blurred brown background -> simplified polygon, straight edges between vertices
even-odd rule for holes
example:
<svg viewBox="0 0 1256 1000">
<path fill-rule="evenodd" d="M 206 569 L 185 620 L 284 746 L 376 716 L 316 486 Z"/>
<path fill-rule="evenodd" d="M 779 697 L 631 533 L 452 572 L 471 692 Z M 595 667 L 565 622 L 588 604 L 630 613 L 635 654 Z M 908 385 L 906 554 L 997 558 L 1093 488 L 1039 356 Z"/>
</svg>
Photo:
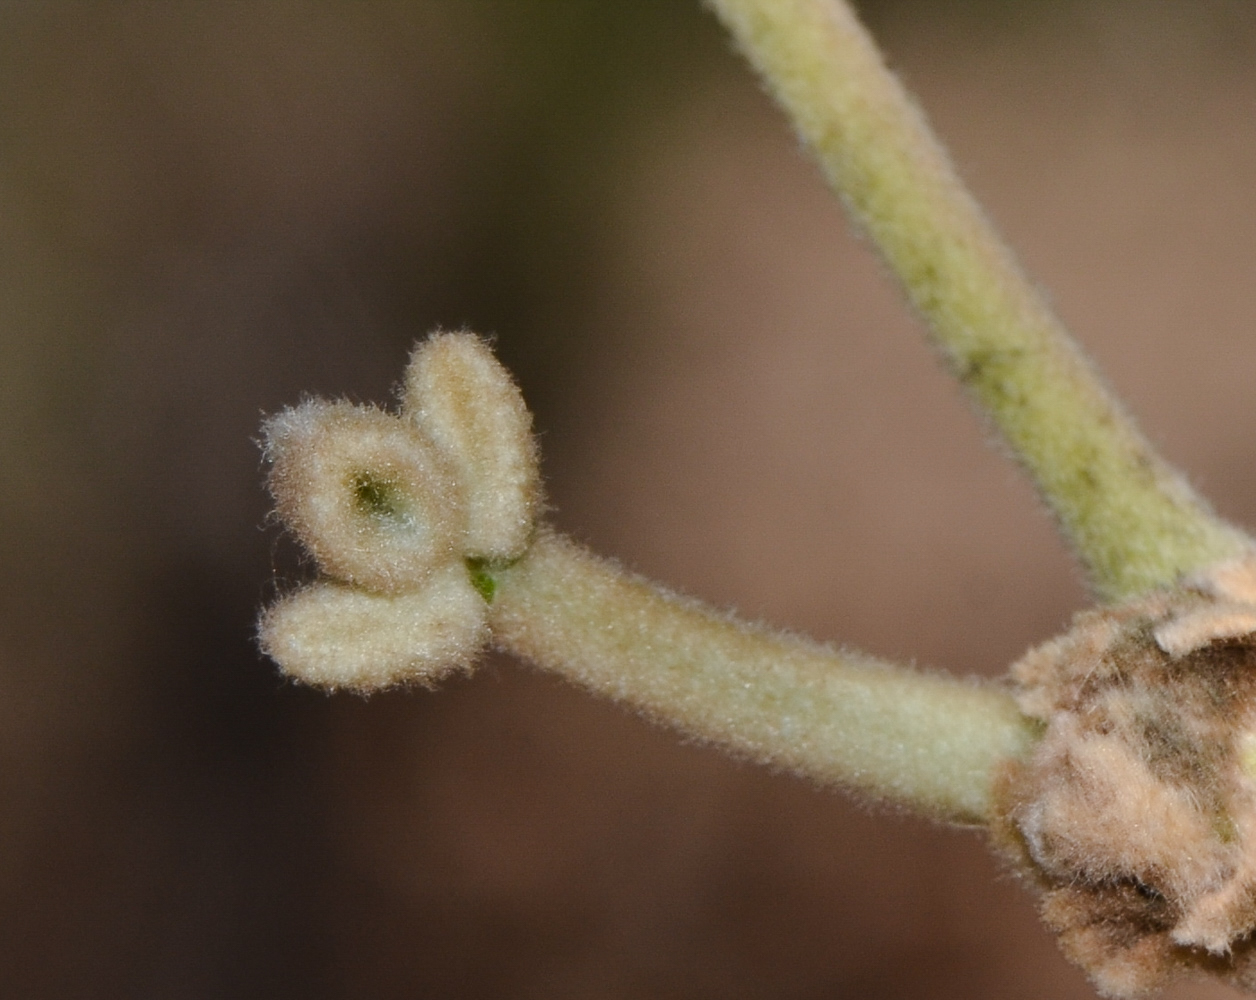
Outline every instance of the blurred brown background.
<svg viewBox="0 0 1256 1000">
<path fill-rule="evenodd" d="M 715 603 L 889 657 L 992 676 L 1085 602 L 1070 562 L 1028 489 L 938 371 L 911 318 L 709 16 L 688 0 L 373 0 L 370 4 L 130 2 L 5 4 L 0 10 L 0 544 L 0 990 L 16 997 L 263 998 L 1083 998 L 1092 994 L 1037 923 L 1031 896 L 1002 874 L 977 834 L 936 828 L 725 759 L 509 661 L 438 691 L 332 698 L 283 683 L 252 645 L 256 608 L 310 570 L 267 520 L 254 436 L 261 416 L 310 393 L 386 401 L 413 340 L 438 324 L 493 333 L 537 413 L 556 522 L 605 553 Z M 989 210 L 1151 433 L 1230 518 L 1256 525 L 1256 8 L 1245 0 L 924 3 L 895 0 L 863 8 Z M 1183 985 L 1173 997 L 1228 997 L 1218 987 Z"/>
</svg>

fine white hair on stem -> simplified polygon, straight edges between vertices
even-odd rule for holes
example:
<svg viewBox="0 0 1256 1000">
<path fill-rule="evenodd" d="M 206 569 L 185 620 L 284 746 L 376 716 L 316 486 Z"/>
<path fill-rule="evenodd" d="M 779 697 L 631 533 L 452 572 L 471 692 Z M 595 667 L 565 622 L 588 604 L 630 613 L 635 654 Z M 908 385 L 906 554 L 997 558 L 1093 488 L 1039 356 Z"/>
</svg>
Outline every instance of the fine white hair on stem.
<svg viewBox="0 0 1256 1000">
<path fill-rule="evenodd" d="M 542 530 L 526 555 L 515 565 L 498 573 L 498 592 L 489 612 L 494 641 L 503 649 L 696 736 L 753 759 L 954 821 L 980 823 L 988 819 L 992 788 L 1001 765 L 1026 753 L 1037 733 L 1006 692 L 995 686 L 909 670 L 855 652 L 841 651 L 739 621 L 631 575 L 556 534 Z"/>
<path fill-rule="evenodd" d="M 1181 475 L 1160 457 L 1113 395 L 964 186 L 922 112 L 887 66 L 872 38 L 845 0 L 707 0 L 792 121 L 857 226 L 868 234 L 928 327 L 932 340 L 980 410 L 993 423 L 1036 484 L 1100 597 L 1114 600 L 1135 596 L 1244 553 L 1252 540 L 1217 517 Z"/>
<path fill-rule="evenodd" d="M 990 825 L 997 841 L 1044 892 L 1044 916 L 1066 951 L 1109 996 L 1136 997 L 1179 969 L 1205 970 L 1252 988 L 1256 983 L 1256 561 L 1251 538 L 1219 519 L 1143 437 L 962 186 L 941 146 L 845 0 L 708 0 L 788 113 L 856 222 L 875 242 L 951 368 L 1030 473 L 1106 606 L 1078 618 L 1069 632 L 1026 656 L 1013 670 L 1017 690 L 914 671 L 735 620 L 622 571 L 535 522 L 542 504 L 530 418 L 514 383 L 481 340 L 470 333 L 438 334 L 416 349 L 406 374 L 401 416 L 339 404 L 306 404 L 271 421 L 266 432 L 277 506 L 330 578 L 279 602 L 262 620 L 261 642 L 291 675 L 321 686 L 371 689 L 406 680 L 428 683 L 469 662 L 486 641 L 685 732 L 762 762 L 950 820 Z"/>
</svg>

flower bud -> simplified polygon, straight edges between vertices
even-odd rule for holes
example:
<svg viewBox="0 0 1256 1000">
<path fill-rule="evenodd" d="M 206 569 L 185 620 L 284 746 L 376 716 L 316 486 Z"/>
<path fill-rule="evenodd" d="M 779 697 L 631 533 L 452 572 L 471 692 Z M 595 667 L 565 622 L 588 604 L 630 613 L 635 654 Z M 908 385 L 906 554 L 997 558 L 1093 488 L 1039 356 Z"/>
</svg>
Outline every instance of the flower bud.
<svg viewBox="0 0 1256 1000">
<path fill-rule="evenodd" d="M 410 425 L 379 410 L 338 402 L 310 401 L 272 417 L 264 426 L 265 454 L 272 464 L 269 481 L 279 517 L 293 529 L 327 574 L 371 590 L 395 593 L 423 584 L 438 565 L 460 560 L 466 523 L 460 494 L 445 460 L 427 440 Z"/>
<path fill-rule="evenodd" d="M 280 600 L 267 611 L 260 624 L 259 633 L 262 650 L 274 659 L 288 676 L 303 682 L 331 689 L 346 688 L 367 692 L 406 682 L 432 684 L 458 668 L 467 668 L 487 640 L 486 607 L 460 562 L 439 569 L 420 590 L 394 595 L 373 593 L 331 582 L 315 583 Z"/>
<path fill-rule="evenodd" d="M 531 416 L 509 373 L 498 363 L 488 346 L 473 333 L 439 333 L 421 344 L 413 354 L 405 379 L 403 410 L 439 448 L 453 467 L 467 501 L 467 530 L 465 556 L 500 562 L 519 556 L 528 543 L 542 499 L 536 451 L 531 432 Z"/>
</svg>

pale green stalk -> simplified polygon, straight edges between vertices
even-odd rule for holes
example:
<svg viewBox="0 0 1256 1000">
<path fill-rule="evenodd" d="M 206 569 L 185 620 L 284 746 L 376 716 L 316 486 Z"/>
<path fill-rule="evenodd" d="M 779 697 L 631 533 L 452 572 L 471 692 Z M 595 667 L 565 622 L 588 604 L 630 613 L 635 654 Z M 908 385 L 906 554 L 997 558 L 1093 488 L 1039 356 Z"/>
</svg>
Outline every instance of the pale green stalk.
<svg viewBox="0 0 1256 1000">
<path fill-rule="evenodd" d="M 684 731 L 757 760 L 953 820 L 983 823 L 990 812 L 992 787 L 1002 765 L 1025 755 L 1036 729 L 1002 689 L 908 670 L 737 621 L 641 581 L 534 523 L 540 501 L 538 460 L 522 396 L 482 339 L 466 332 L 434 335 L 416 348 L 407 375 L 402 413 L 312 400 L 268 420 L 264 433 L 277 509 L 318 560 L 327 577 L 280 600 L 263 615 L 258 638 L 289 676 L 324 687 L 370 691 L 405 682 L 429 684 L 470 665 L 489 638 L 499 646 Z"/>
<path fill-rule="evenodd" d="M 543 530 L 520 562 L 495 574 L 497 588 L 489 618 L 494 640 L 502 648 L 684 731 L 760 762 L 791 770 L 820 782 L 852 788 L 950 820 L 982 823 L 988 818 L 992 785 L 1002 765 L 1025 754 L 1035 737 L 1035 724 L 1022 717 L 1007 692 L 992 686 L 898 668 L 876 660 L 743 623 L 628 574 L 558 535 Z"/>
<path fill-rule="evenodd" d="M 537 509 L 536 458 L 521 397 L 480 340 L 465 334 L 432 339 L 415 353 L 402 420 L 327 404 L 309 405 L 271 424 L 272 486 L 288 517 L 339 583 L 316 585 L 280 603 L 263 621 L 262 640 L 293 675 L 324 685 L 368 689 L 407 680 L 429 683 L 469 662 L 488 631 L 499 646 L 698 737 L 764 762 L 951 819 L 979 822 L 989 819 L 992 788 L 1005 764 L 1023 756 L 1037 736 L 1006 691 L 900 668 L 738 622 L 639 580 L 542 528 L 525 553 Z M 783 103 L 855 217 L 877 243 L 952 366 L 1034 476 L 1102 595 L 1113 600 L 1161 586 L 1247 549 L 1247 537 L 1215 518 L 1179 475 L 1159 459 L 1105 389 L 965 192 L 939 146 L 848 7 L 834 0 L 710 0 Z M 378 517 L 361 522 L 361 496 L 344 497 L 345 484 L 379 482 L 431 514 L 431 530 L 450 520 L 450 545 L 417 549 L 421 567 L 358 566 L 366 535 L 378 541 Z M 431 449 L 455 480 L 448 502 L 424 503 L 426 486 L 401 474 Z M 359 447 L 336 436 L 349 419 L 372 433 Z M 337 513 L 329 527 L 296 515 L 307 509 Z M 463 559 L 474 570 L 474 588 L 461 574 Z M 461 585 L 438 586 L 453 570 Z"/>
<path fill-rule="evenodd" d="M 1256 553 L 1247 537 L 1219 520 L 1142 438 L 994 234 L 850 9 L 838 0 L 710 0 L 783 103 L 858 223 L 872 235 L 955 371 L 1030 471 L 1103 596 L 1116 600 L 1179 582 L 1184 585 L 1080 617 L 1070 631 L 1013 666 L 1019 699 L 996 686 L 910 670 L 738 621 L 622 571 L 535 522 L 543 503 L 530 419 L 517 388 L 483 341 L 467 332 L 434 336 L 414 351 L 401 414 L 313 400 L 268 421 L 265 438 L 277 508 L 331 577 L 281 599 L 264 615 L 258 637 L 289 675 L 312 684 L 369 691 L 404 682 L 429 684 L 472 663 L 487 641 L 698 738 L 763 763 L 954 821 L 987 824 L 1045 892 L 1044 912 L 1067 952 L 1109 997 L 1143 997 L 1175 969 L 1208 970 L 1251 986 L 1256 872 L 1251 754 L 1250 630 L 1256 618 Z"/>
<path fill-rule="evenodd" d="M 1243 551 L 1251 543 L 1243 533 L 1219 520 L 1181 477 L 1156 454 L 1100 380 L 964 188 L 918 109 L 883 63 L 876 46 L 847 4 L 838 0 L 707 0 L 781 103 L 859 226 L 868 232 L 923 317 L 954 372 L 1005 437 L 1034 480 L 1084 564 L 1094 589 L 1107 600 L 1134 596 Z"/>
</svg>

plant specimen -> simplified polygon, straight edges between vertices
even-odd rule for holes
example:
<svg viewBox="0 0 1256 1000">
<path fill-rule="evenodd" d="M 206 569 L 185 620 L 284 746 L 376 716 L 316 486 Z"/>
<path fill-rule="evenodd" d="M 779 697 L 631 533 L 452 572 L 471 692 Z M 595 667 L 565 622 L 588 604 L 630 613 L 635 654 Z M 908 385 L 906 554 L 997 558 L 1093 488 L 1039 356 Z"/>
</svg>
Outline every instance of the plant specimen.
<svg viewBox="0 0 1256 1000">
<path fill-rule="evenodd" d="M 492 644 L 733 752 L 952 821 L 987 826 L 1000 850 L 1042 893 L 1044 918 L 1103 993 L 1126 998 L 1153 989 L 1177 968 L 1208 972 L 1256 988 L 1256 628 L 1256 546 L 1246 534 L 1222 521 L 1148 445 L 991 229 L 852 11 L 840 0 L 710 0 L 713 7 L 780 102 L 856 222 L 874 241 L 953 372 L 1023 464 L 1080 560 L 1100 605 L 1012 667 L 1009 686 L 983 685 L 922 673 L 745 624 L 621 571 L 547 528 L 528 413 L 515 386 L 482 340 L 467 332 L 437 334 L 415 348 L 398 412 L 312 400 L 270 419 L 264 432 L 277 511 L 318 561 L 324 578 L 277 602 L 261 621 L 262 644 L 289 675 L 312 684 L 365 691 L 400 683 L 432 684 Z"/>
</svg>

